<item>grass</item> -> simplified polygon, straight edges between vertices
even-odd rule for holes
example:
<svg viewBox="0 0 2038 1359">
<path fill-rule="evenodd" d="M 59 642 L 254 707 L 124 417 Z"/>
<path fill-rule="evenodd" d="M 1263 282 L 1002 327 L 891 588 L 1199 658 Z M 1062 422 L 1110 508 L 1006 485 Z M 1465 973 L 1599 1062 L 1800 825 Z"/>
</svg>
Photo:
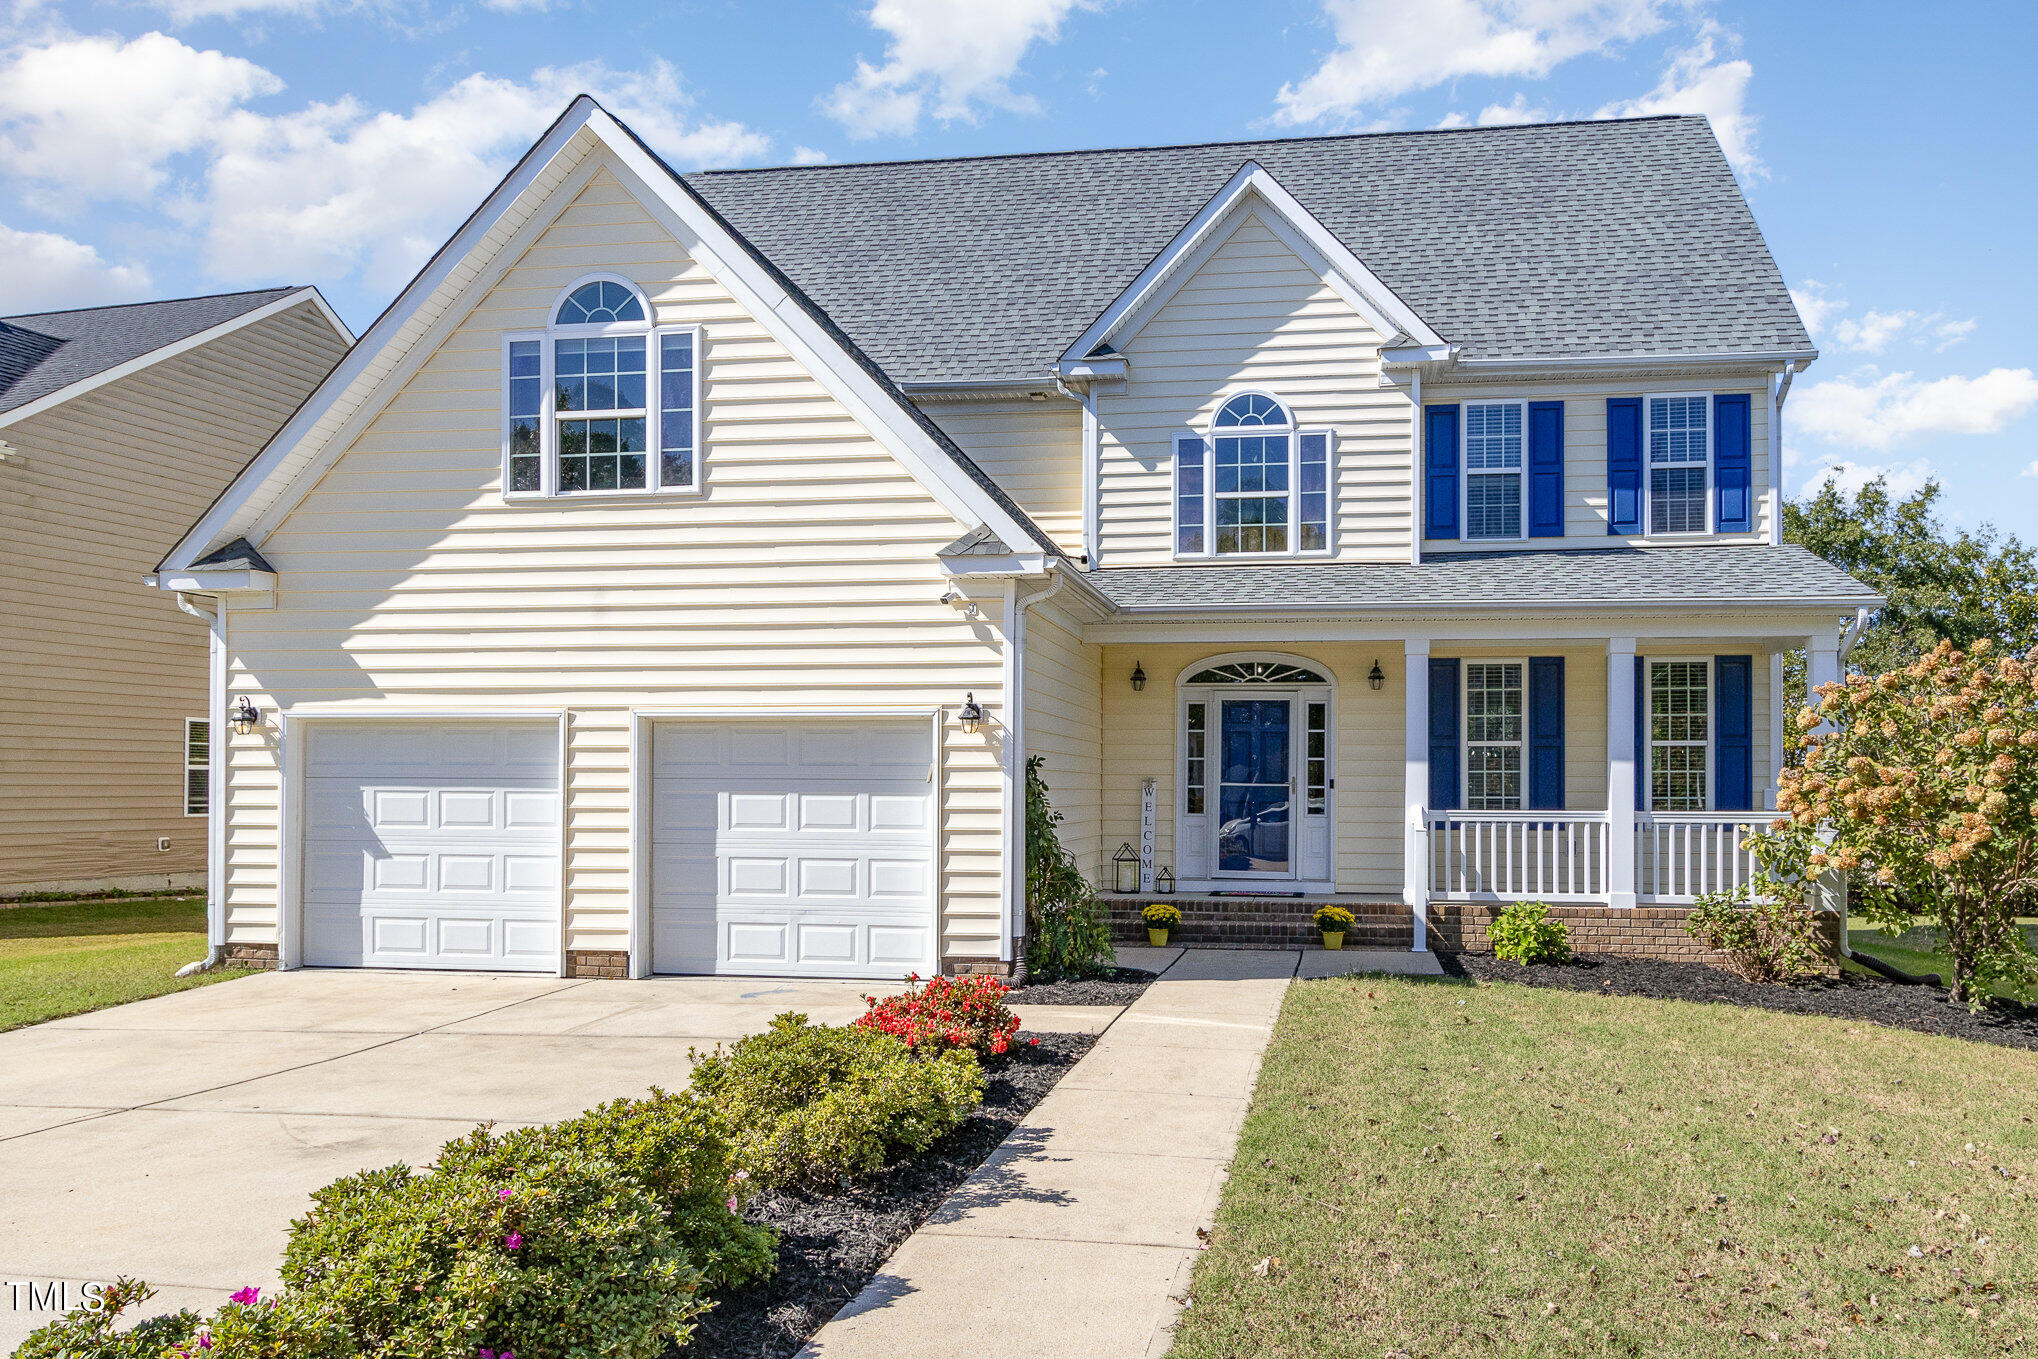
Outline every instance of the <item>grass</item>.
<svg viewBox="0 0 2038 1359">
<path fill-rule="evenodd" d="M 181 967 L 206 955 L 204 902 L 182 897 L 84 903 L 72 902 L 0 908 L 0 1031 L 246 975 L 248 969 L 223 969 L 180 980 L 174 973 Z"/>
<path fill-rule="evenodd" d="M 1939 947 L 1942 935 L 1937 927 L 1921 921 L 1894 938 L 1875 929 L 1852 929 L 1847 933 L 1850 947 L 1912 974 L 1937 973 L 1943 981 L 1953 975 L 1950 959 Z M 2038 1004 L 2038 986 L 2016 987 L 1998 986 L 1990 989 L 1992 994 Z M 2038 919 L 2019 918 L 2027 938 L 2038 950 Z"/>
<path fill-rule="evenodd" d="M 1901 1357 L 2026 1353 L 2038 1344 L 2038 1104 L 2038 1054 L 1855 1023 L 1727 1007 L 1518 987 L 1361 978 L 1296 984 L 1288 994 L 1172 1354 L 1178 1359 L 1810 1354 Z"/>
</svg>

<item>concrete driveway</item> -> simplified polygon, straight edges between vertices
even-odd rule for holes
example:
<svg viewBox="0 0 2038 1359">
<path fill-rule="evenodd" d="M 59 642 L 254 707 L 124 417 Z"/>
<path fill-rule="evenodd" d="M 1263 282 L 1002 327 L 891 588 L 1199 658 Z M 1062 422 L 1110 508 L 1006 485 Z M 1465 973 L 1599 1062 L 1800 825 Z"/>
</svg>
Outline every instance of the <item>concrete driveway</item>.
<svg viewBox="0 0 2038 1359">
<path fill-rule="evenodd" d="M 302 971 L 247 978 L 0 1034 L 0 1147 L 6 1179 L 0 1198 L 0 1355 L 49 1318 L 49 1284 L 64 1284 L 74 1305 L 78 1286 L 128 1273 L 157 1285 L 156 1309 L 211 1308 L 243 1284 L 274 1285 L 288 1222 L 303 1212 L 310 1191 L 346 1173 L 399 1161 L 425 1163 L 441 1143 L 482 1121 L 516 1124 L 559 1120 L 608 1099 L 687 1083 L 690 1051 L 760 1031 L 776 1013 L 797 1009 L 817 1022 L 845 1022 L 859 1015 L 872 984 L 681 977 L 626 982 L 440 973 Z M 1028 1008 L 1032 1029 L 1098 1029 L 1117 1012 Z"/>
</svg>

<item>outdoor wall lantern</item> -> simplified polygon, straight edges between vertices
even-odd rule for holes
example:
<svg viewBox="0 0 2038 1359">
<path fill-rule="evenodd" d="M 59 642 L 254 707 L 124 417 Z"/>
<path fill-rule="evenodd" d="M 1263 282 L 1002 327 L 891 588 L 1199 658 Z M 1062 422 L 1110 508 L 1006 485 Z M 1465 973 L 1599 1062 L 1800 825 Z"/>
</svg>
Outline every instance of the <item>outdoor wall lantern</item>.
<svg viewBox="0 0 2038 1359">
<path fill-rule="evenodd" d="M 1142 666 L 1136 661 L 1134 670 L 1130 679 L 1131 685 L 1135 692 L 1142 691 L 1146 686 L 1147 678 Z"/>
<path fill-rule="evenodd" d="M 1378 662 L 1375 660 L 1367 676 L 1367 681 L 1371 690 L 1380 691 L 1384 687 L 1385 676 Z"/>
<path fill-rule="evenodd" d="M 1161 894 L 1172 894 L 1175 889 L 1174 877 L 1171 868 L 1164 867 L 1157 873 L 1155 887 L 1156 891 Z"/>
<path fill-rule="evenodd" d="M 958 716 L 962 732 L 966 735 L 976 735 L 983 718 L 983 709 L 974 699 L 973 692 L 966 693 L 965 701 L 958 711 Z"/>
<path fill-rule="evenodd" d="M 242 695 L 231 714 L 231 720 L 234 731 L 239 735 L 245 736 L 254 732 L 261 722 L 260 714 L 247 696 Z"/>
<path fill-rule="evenodd" d="M 1135 893 L 1139 890 L 1140 878 L 1140 864 L 1138 854 L 1130 843 L 1126 841 L 1114 856 L 1114 887 L 1117 892 L 1127 894 Z"/>
</svg>

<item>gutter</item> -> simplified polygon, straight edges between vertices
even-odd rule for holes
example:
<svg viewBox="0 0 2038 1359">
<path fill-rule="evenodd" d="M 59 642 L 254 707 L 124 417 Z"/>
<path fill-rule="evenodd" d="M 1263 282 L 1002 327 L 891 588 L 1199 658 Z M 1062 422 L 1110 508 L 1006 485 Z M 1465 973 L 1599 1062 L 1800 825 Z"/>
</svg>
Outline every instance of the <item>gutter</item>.
<svg viewBox="0 0 2038 1359">
<path fill-rule="evenodd" d="M 180 592 L 174 596 L 179 610 L 206 623 L 209 635 L 207 755 L 207 950 L 204 958 L 177 970 L 180 978 L 213 969 L 221 963 L 225 940 L 225 780 L 227 757 L 225 710 L 226 649 L 226 599 L 218 598 L 210 611 L 193 603 L 190 595 Z"/>
</svg>

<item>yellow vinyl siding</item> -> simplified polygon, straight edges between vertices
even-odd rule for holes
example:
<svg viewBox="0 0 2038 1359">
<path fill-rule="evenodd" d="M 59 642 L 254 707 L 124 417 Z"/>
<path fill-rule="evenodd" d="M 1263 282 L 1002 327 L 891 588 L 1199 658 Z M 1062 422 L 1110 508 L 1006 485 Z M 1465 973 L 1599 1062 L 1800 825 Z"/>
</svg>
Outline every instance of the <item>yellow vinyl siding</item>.
<svg viewBox="0 0 2038 1359">
<path fill-rule="evenodd" d="M 923 403 L 923 409 L 986 474 L 990 475 L 1062 550 L 1072 555 L 1082 552 L 1083 487 L 1082 407 L 1046 387 L 1048 400 L 944 401 Z"/>
<path fill-rule="evenodd" d="M 1243 389 L 1263 390 L 1286 402 L 1303 427 L 1330 427 L 1335 433 L 1332 485 L 1335 559 L 1349 561 L 1408 561 L 1410 551 L 1412 408 L 1406 394 L 1378 386 L 1378 333 L 1256 216 L 1249 216 L 1123 345 L 1132 373 L 1124 391 L 1099 393 L 1100 444 L 1099 555 L 1105 566 L 1166 564 L 1172 558 L 1173 437 L 1180 432 L 1208 435 L 1209 422 L 1225 398 Z"/>
<path fill-rule="evenodd" d="M 0 600 L 7 679 L 0 695 L 0 891 L 195 881 L 206 865 L 206 820 L 184 815 L 184 721 L 207 715 L 208 629 L 178 609 L 173 597 L 144 587 L 143 578 L 340 357 L 344 344 L 313 305 L 306 303 L 84 393 L 0 430 L 12 453 L 0 466 Z"/>
<path fill-rule="evenodd" d="M 1062 816 L 1057 836 L 1085 873 L 1095 882 L 1102 858 L 1101 825 L 1102 734 L 1099 725 L 1103 679 L 1100 648 L 1080 641 L 1080 625 L 1049 603 L 1031 610 L 1026 626 L 1022 691 L 1026 710 L 1025 736 L 1028 753 L 1043 757 L 1042 774 L 1053 810 Z"/>
<path fill-rule="evenodd" d="M 485 295 L 262 546 L 284 580 L 277 609 L 233 615 L 234 688 L 267 707 L 568 711 L 565 887 L 568 949 L 623 948 L 630 921 L 632 792 L 629 748 L 632 711 L 943 710 L 938 867 L 942 956 L 996 956 L 1001 926 L 1003 594 L 986 596 L 975 621 L 941 600 L 948 585 L 935 553 L 965 529 L 604 170 Z M 659 323 L 704 327 L 702 496 L 507 503 L 501 497 L 502 332 L 540 329 L 560 289 L 596 269 L 634 279 L 653 298 Z M 278 764 L 250 737 L 234 767 L 231 921 L 237 937 L 273 937 Z M 968 691 L 987 708 L 985 727 L 964 737 L 952 716 Z"/>
</svg>

